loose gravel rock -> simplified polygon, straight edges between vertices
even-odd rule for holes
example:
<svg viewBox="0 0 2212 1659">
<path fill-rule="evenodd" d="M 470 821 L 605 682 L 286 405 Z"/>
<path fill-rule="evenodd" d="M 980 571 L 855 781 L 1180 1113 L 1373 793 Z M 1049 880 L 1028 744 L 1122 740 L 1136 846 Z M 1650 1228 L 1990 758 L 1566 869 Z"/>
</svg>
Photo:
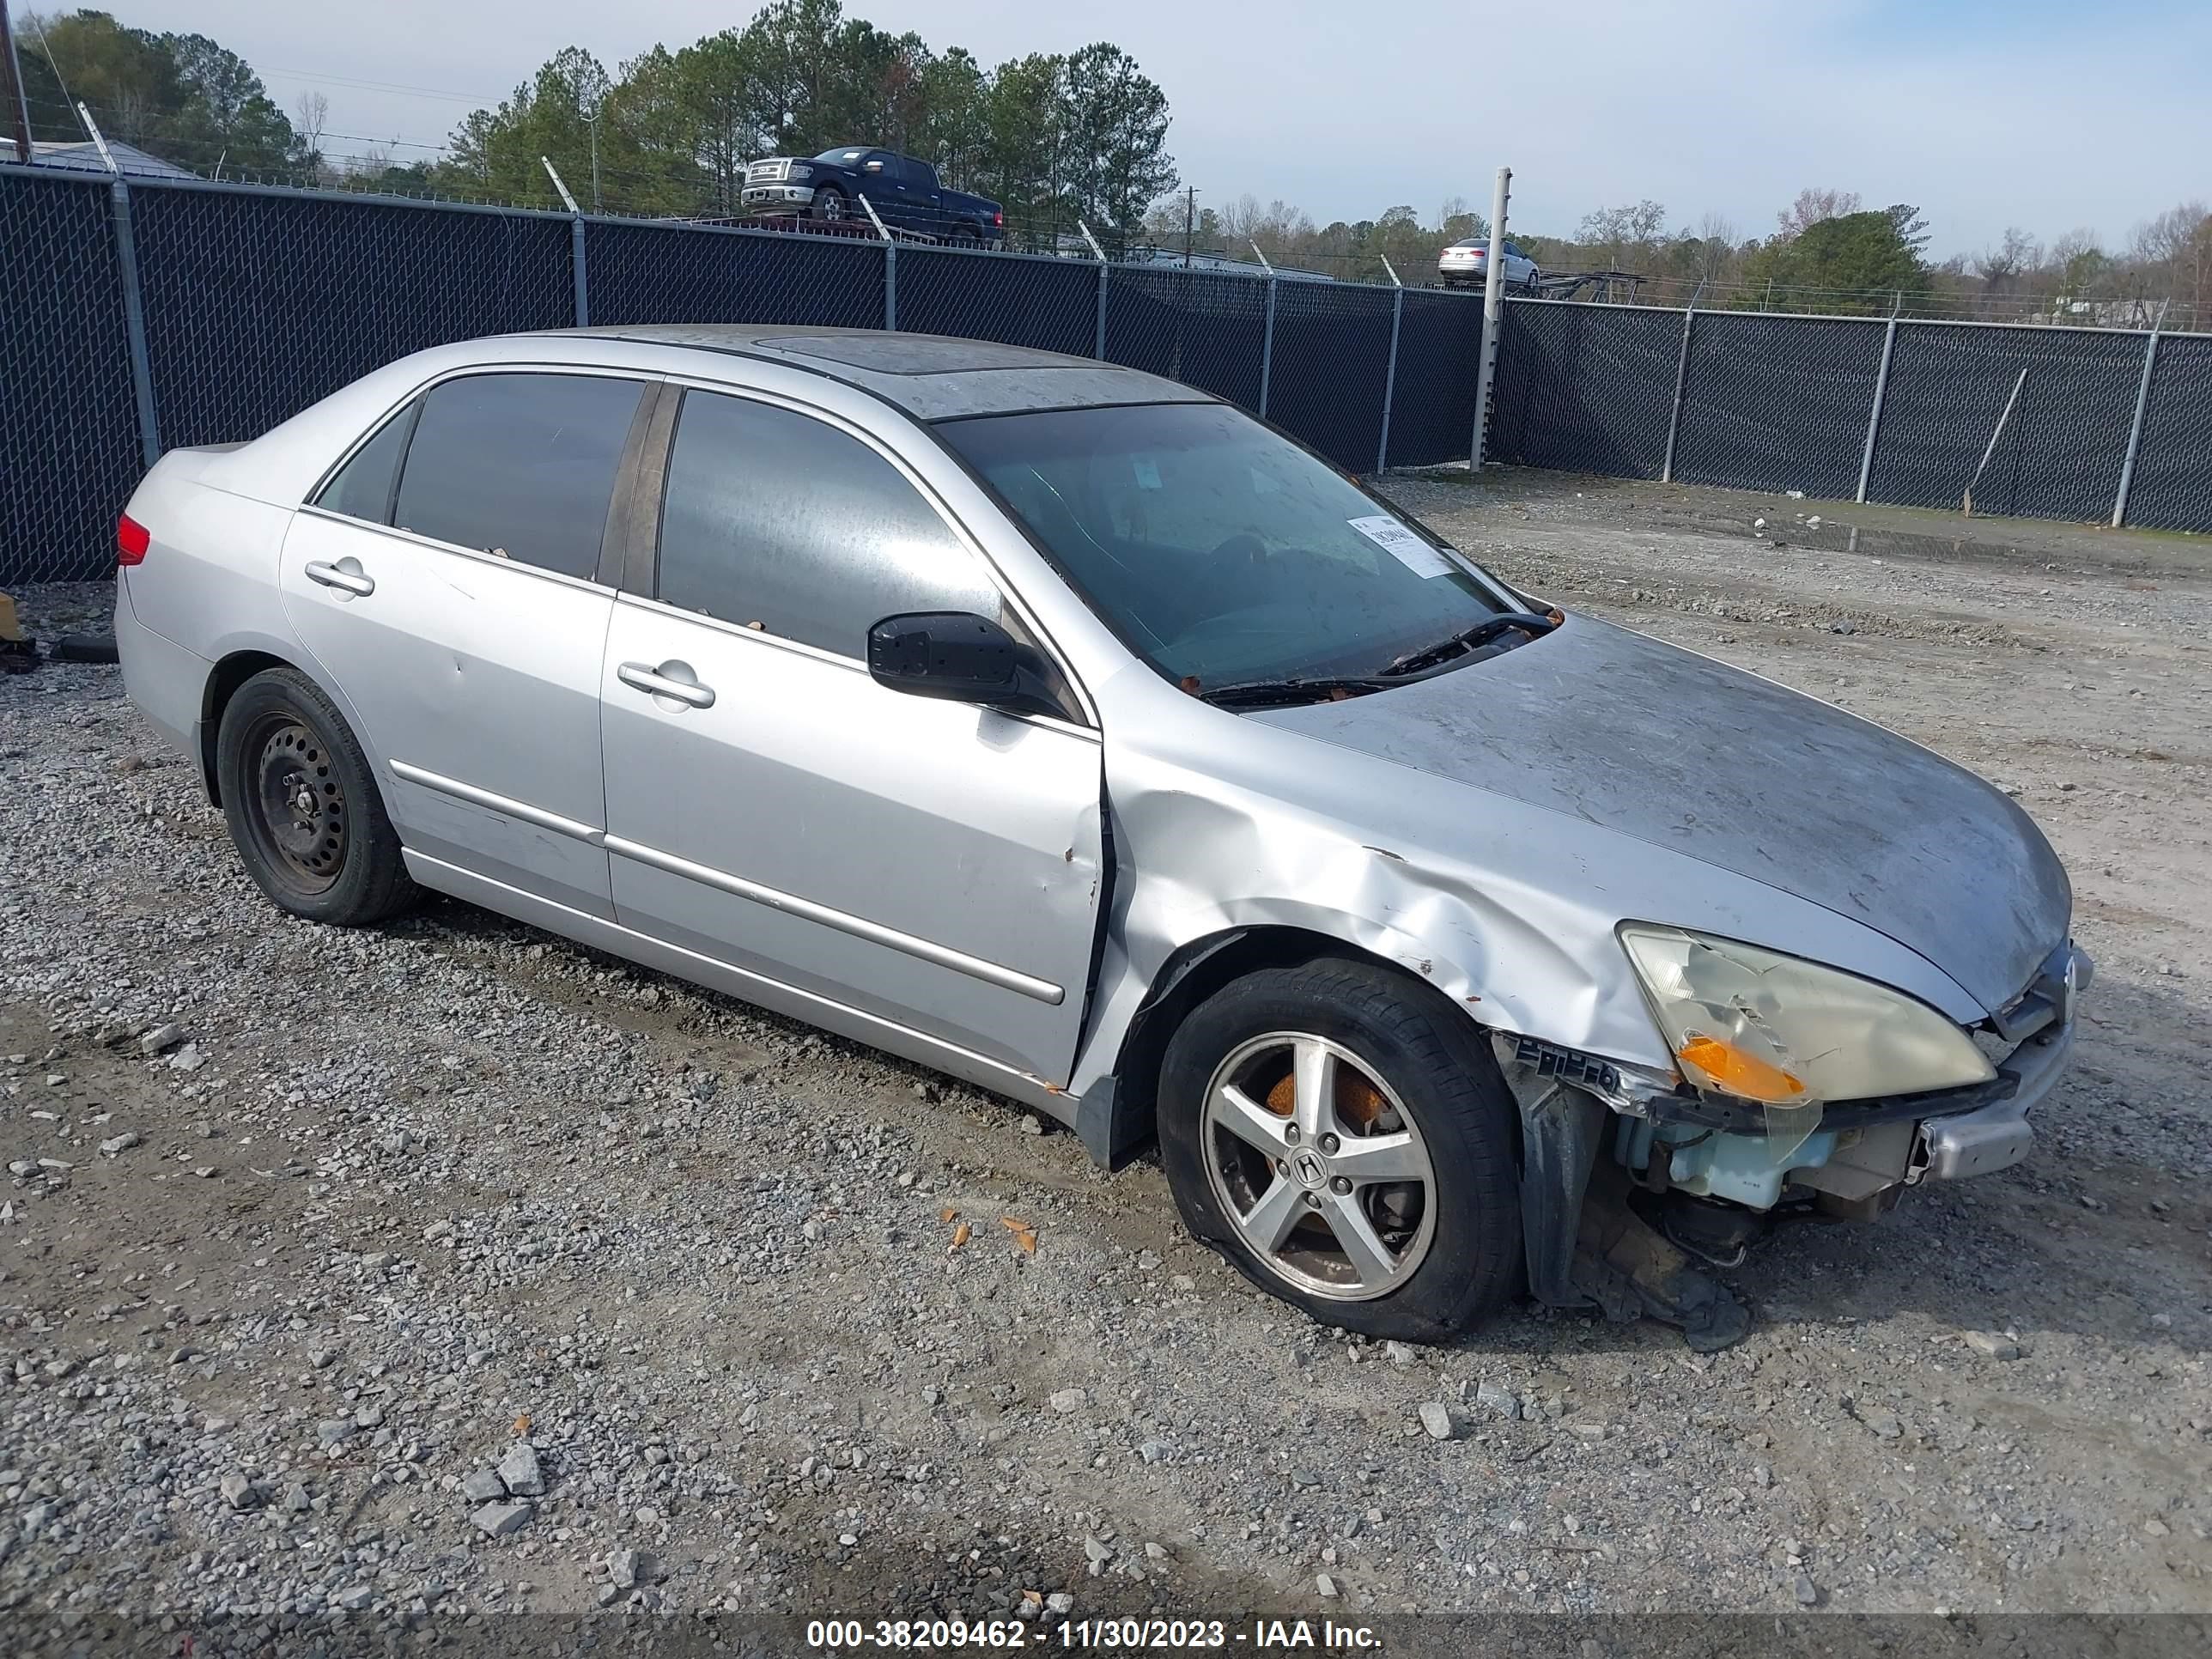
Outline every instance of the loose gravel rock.
<svg viewBox="0 0 2212 1659">
<path fill-rule="evenodd" d="M 1727 1278 L 1759 1315 L 1741 1347 L 1698 1358 L 1670 1330 L 1517 1309 L 1468 1341 L 1394 1353 L 1264 1299 L 1182 1233 L 1155 1164 L 1102 1177 L 1073 1138 L 960 1085 L 453 902 L 359 933 L 291 922 L 246 882 L 193 773 L 129 706 L 112 666 L 58 665 L 0 683 L 0 1605 L 49 1620 L 130 1605 L 184 1619 L 411 1620 L 609 1608 L 1053 1616 L 1246 1606 L 1335 1610 L 1731 1608 L 1873 1610 L 2205 1609 L 2212 1460 L 2209 1072 L 2212 588 L 2198 551 L 2061 526 L 1971 526 L 1978 540 L 1876 543 L 1936 525 L 1826 505 L 1815 533 L 1782 501 L 1512 477 L 1494 487 L 1393 479 L 1408 502 L 1530 590 L 1726 657 L 1899 726 L 2019 791 L 2072 868 L 2081 939 L 2100 961 L 2072 1077 L 2040 1113 L 2034 1161 L 1979 1182 L 1923 1188 L 1877 1225 L 1783 1229 Z M 35 632 L 99 626 L 101 591 L 40 588 L 17 596 Z M 543 1494 L 497 1478 L 528 1443 Z M 1032 1255 L 997 1223 L 1006 1214 L 1036 1229 Z M 1750 542 L 1753 508 L 1790 547 Z M 974 1226 L 949 1255 L 946 1209 Z"/>
</svg>

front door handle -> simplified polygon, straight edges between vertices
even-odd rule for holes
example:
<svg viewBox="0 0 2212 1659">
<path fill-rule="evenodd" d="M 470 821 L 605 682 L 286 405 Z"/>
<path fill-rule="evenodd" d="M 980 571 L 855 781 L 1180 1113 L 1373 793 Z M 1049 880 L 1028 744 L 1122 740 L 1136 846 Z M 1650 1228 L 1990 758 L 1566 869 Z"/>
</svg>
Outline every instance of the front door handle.
<svg viewBox="0 0 2212 1659">
<path fill-rule="evenodd" d="M 338 589 L 355 597 L 367 597 L 374 592 L 375 582 L 360 568 L 359 562 L 349 556 L 335 564 L 323 562 L 308 562 L 305 567 L 305 574 L 309 580 L 324 586 Z"/>
<path fill-rule="evenodd" d="M 655 665 L 628 661 L 617 665 L 617 677 L 623 683 L 653 696 L 672 698 L 696 708 L 704 709 L 714 705 L 715 691 L 695 681 L 688 665 L 672 660 Z"/>
</svg>

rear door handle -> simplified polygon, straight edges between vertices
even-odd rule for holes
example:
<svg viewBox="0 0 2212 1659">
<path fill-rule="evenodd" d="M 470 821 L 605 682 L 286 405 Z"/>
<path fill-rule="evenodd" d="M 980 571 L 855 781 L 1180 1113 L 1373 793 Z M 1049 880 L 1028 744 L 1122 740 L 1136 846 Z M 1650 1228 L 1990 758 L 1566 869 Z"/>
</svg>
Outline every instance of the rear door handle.
<svg viewBox="0 0 2212 1659">
<path fill-rule="evenodd" d="M 305 574 L 309 580 L 324 586 L 338 589 L 355 597 L 367 597 L 374 592 L 375 581 L 361 570 L 357 562 L 349 557 L 337 564 L 322 562 L 309 562 L 305 567 Z"/>
<path fill-rule="evenodd" d="M 656 697 L 671 697 L 697 709 L 711 708 L 715 701 L 715 691 L 691 678 L 689 665 L 674 660 L 655 665 L 628 661 L 617 665 L 617 677 L 623 684 Z"/>
</svg>

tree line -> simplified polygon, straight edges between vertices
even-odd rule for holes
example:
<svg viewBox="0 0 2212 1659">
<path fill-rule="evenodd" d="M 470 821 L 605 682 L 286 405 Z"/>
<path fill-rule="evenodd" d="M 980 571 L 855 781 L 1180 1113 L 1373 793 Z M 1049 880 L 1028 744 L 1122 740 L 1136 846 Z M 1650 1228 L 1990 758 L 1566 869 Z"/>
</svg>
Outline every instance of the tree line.
<svg viewBox="0 0 2212 1659">
<path fill-rule="evenodd" d="M 609 71 L 581 48 L 564 48 L 495 106 L 467 115 L 441 151 L 409 161 L 383 144 L 330 137 L 320 93 L 280 110 L 246 61 L 203 34 L 130 29 L 98 10 L 21 20 L 18 53 L 35 138 L 76 142 L 85 136 L 73 105 L 85 102 L 105 133 L 194 172 L 550 207 L 555 200 L 539 157 L 550 156 L 575 193 L 604 211 L 720 218 L 738 214 L 744 163 L 764 155 L 813 153 L 849 142 L 879 143 L 933 161 L 949 185 L 1001 201 L 1017 245 L 1048 247 L 1080 222 L 1115 240 L 1249 259 L 1255 245 L 1269 261 L 1352 280 L 1432 282 L 1443 246 L 1488 228 L 1462 198 L 1322 224 L 1286 202 L 1177 194 L 1166 95 L 1122 50 L 1105 41 L 987 66 L 960 46 L 935 51 L 915 33 L 891 34 L 829 0 L 775 0 L 745 23 L 676 49 L 659 45 Z M 2017 228 L 1980 253 L 1930 261 L 1927 222 L 1908 204 L 1868 209 L 1848 190 L 1802 190 L 1765 235 L 1746 236 L 1717 213 L 1683 227 L 1650 199 L 1591 211 L 1567 234 L 1512 224 L 1510 234 L 1548 272 L 1626 270 L 1637 280 L 1616 296 L 1769 310 L 2142 325 L 2166 307 L 2168 327 L 2212 328 L 2212 217 L 2201 200 L 2178 204 L 2110 248 L 2085 229 L 2046 242 Z"/>
<path fill-rule="evenodd" d="M 933 162 L 947 185 L 1000 200 L 1013 222 L 1126 226 L 1178 179 L 1166 143 L 1170 116 L 1166 95 L 1119 46 L 1099 41 L 1065 53 L 1030 54 L 988 68 L 960 46 L 935 52 L 915 33 L 893 35 L 843 11 L 838 0 L 777 0 L 745 23 L 675 50 L 659 45 L 609 72 L 589 53 L 574 46 L 559 52 L 495 109 L 474 112 L 455 131 L 448 158 L 425 168 L 430 181 L 515 200 L 543 193 L 541 155 L 550 157 L 580 197 L 593 186 L 603 208 L 633 213 L 726 216 L 738 214 L 745 163 L 768 155 L 809 155 L 853 143 L 882 145 Z"/>
</svg>

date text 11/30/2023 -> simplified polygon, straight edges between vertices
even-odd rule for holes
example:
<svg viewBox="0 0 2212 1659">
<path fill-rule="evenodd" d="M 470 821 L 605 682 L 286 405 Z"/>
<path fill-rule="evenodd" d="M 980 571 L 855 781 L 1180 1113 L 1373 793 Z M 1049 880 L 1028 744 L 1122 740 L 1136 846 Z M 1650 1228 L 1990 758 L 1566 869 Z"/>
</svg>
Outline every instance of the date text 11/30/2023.
<svg viewBox="0 0 2212 1659">
<path fill-rule="evenodd" d="M 1339 1624 L 1332 1620 L 1260 1619 L 1241 1626 L 1222 1620 L 1111 1618 L 1031 1626 L 1017 1620 L 863 1620 L 847 1619 L 809 1621 L 806 1644 L 817 1649 L 954 1650 L 1012 1650 L 1034 1647 L 1104 1651 L 1244 1648 L 1251 1650 L 1379 1652 L 1381 1637 L 1369 1626 Z"/>
</svg>

